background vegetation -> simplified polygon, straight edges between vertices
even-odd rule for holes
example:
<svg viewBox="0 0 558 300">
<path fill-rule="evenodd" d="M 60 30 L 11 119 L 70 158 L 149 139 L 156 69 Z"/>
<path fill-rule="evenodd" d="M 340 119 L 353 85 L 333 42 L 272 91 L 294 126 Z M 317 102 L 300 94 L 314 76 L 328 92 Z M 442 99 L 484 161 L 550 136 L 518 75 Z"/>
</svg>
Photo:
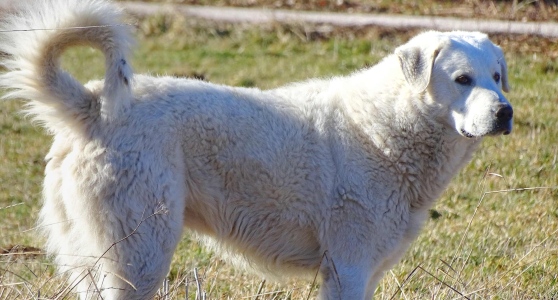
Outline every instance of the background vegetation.
<svg viewBox="0 0 558 300">
<path fill-rule="evenodd" d="M 377 299 L 558 299 L 558 187 L 558 99 L 556 85 L 558 77 L 558 45 L 556 41 L 532 36 L 492 36 L 493 40 L 503 46 L 508 62 L 513 91 L 507 95 L 515 110 L 514 133 L 506 137 L 487 138 L 471 162 L 455 179 L 432 210 L 423 232 L 410 249 L 402 262 L 386 275 L 377 292 Z M 204 78 L 215 83 L 272 88 L 288 82 L 319 76 L 342 75 L 373 64 L 416 33 L 374 28 L 326 29 L 301 25 L 236 26 L 168 16 L 156 16 L 137 21 L 138 48 L 134 55 L 133 65 L 136 72 Z M 2 101 L 0 105 L 0 299 L 20 299 L 67 298 L 71 287 L 64 282 L 64 274 L 57 275 L 50 261 L 40 250 L 42 243 L 34 228 L 40 204 L 40 194 L 44 165 L 43 159 L 52 139 L 17 112 L 23 103 Z M 304 299 L 315 296 L 315 285 L 310 281 L 293 281 L 280 284 L 265 282 L 259 277 L 234 268 L 205 250 L 188 233 L 178 247 L 169 277 L 169 289 L 160 292 L 159 299 L 168 291 L 171 299 L 193 297 L 202 290 L 208 299 Z M 103 60 L 98 52 L 85 48 L 70 50 L 64 58 L 64 67 L 81 80 L 103 77 Z M 538 1 L 531 5 L 520 1 L 460 1 L 456 10 L 492 3 L 497 8 L 525 5 L 517 14 L 527 19 L 533 10 L 557 17 L 553 3 Z M 416 1 L 418 8 L 445 6 L 447 1 Z M 302 1 L 306 8 L 319 9 L 319 1 Z M 396 11 L 400 1 L 389 1 L 386 11 Z M 200 0 L 201 3 L 228 4 L 233 2 Z M 388 1 L 365 1 L 365 3 L 383 3 Z M 403 13 L 423 13 L 409 9 Z"/>
</svg>

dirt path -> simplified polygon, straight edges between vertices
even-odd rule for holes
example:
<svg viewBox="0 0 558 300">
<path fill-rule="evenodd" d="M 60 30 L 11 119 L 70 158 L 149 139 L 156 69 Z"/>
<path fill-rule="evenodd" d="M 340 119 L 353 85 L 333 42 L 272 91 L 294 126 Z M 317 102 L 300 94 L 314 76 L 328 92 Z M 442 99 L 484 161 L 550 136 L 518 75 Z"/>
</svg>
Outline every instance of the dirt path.
<svg viewBox="0 0 558 300">
<path fill-rule="evenodd" d="M 447 17 L 415 16 L 341 13 L 296 11 L 248 8 L 196 6 L 139 2 L 120 2 L 131 14 L 146 15 L 161 13 L 178 13 L 188 16 L 225 22 L 262 24 L 274 22 L 281 23 L 302 23 L 325 24 L 344 27 L 359 26 L 379 26 L 403 29 L 408 28 L 419 28 L 440 30 L 444 31 L 451 30 L 457 30 L 480 31 L 488 33 L 499 33 L 537 35 L 554 38 L 558 38 L 558 23 L 550 22 L 523 22 L 492 20 L 460 19 Z"/>
</svg>

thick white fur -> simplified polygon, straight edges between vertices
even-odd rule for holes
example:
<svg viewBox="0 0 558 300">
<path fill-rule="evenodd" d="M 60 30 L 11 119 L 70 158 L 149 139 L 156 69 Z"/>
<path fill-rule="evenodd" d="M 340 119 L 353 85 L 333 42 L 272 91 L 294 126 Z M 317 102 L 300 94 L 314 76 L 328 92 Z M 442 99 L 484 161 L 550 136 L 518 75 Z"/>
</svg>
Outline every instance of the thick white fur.
<svg viewBox="0 0 558 300">
<path fill-rule="evenodd" d="M 508 90 L 506 63 L 501 50 L 480 33 L 452 32 L 426 32 L 416 37 L 375 66 L 347 76 L 297 83 L 269 91 L 222 86 L 194 80 L 136 75 L 133 79 L 126 57 L 131 40 L 128 27 L 119 25 L 120 11 L 103 0 L 38 0 L 19 14 L 4 21 L 2 29 L 55 29 L 1 34 L 0 50 L 9 55 L 3 62 L 9 71 L 0 77 L 0 86 L 11 89 L 7 97 L 29 99 L 29 112 L 54 135 L 54 142 L 47 158 L 43 208 L 39 219 L 47 237 L 47 249 L 63 272 L 68 270 L 82 298 L 125 299 L 147 299 L 153 295 L 168 271 L 171 257 L 185 226 L 206 239 L 220 251 L 262 271 L 273 274 L 311 274 L 319 270 L 322 278 L 321 299 L 370 299 L 382 274 L 397 262 L 421 228 L 428 209 L 464 163 L 468 161 L 483 136 L 511 132 L 511 108 L 500 89 Z M 88 83 L 85 87 L 59 68 L 58 57 L 68 46 L 86 44 L 101 49 L 106 56 L 106 75 L 104 81 Z M 464 73 L 472 79 L 469 85 L 454 80 Z M 500 107 L 508 107 L 507 118 L 496 117 Z M 79 26 L 102 26 L 89 28 L 66 29 Z"/>
</svg>

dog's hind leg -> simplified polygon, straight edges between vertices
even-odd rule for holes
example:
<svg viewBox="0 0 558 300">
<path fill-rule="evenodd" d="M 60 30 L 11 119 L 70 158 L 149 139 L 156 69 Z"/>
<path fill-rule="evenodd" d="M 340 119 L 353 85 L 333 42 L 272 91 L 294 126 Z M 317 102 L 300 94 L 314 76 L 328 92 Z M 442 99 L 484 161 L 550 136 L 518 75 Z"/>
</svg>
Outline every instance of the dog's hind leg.
<svg viewBox="0 0 558 300">
<path fill-rule="evenodd" d="M 101 292 L 103 299 L 150 299 L 161 285 L 164 278 L 168 273 L 173 253 L 182 230 L 174 231 L 170 228 L 163 228 L 168 221 L 167 212 L 156 212 L 148 216 L 127 236 L 111 245 L 115 250 L 116 255 L 111 259 L 99 260 L 99 271 L 96 279 L 97 283 L 94 288 Z"/>
<path fill-rule="evenodd" d="M 339 259 L 328 257 L 327 262 L 323 262 L 323 264 L 321 272 L 323 281 L 321 286 L 319 300 L 352 299 L 365 299 L 366 289 L 368 279 L 370 276 L 370 271 L 367 264 L 346 263 Z"/>
<path fill-rule="evenodd" d="M 173 253 L 182 233 L 186 189 L 181 152 L 178 144 L 157 143 L 158 147 L 147 145 L 148 150 L 122 150 L 115 146 L 98 148 L 94 146 L 81 147 L 77 142 L 69 153 L 64 147 L 57 151 L 51 151 L 53 157 L 49 163 L 46 183 L 56 183 L 49 191 L 43 213 L 44 221 L 52 223 L 63 217 L 52 214 L 59 209 L 65 212 L 66 220 L 47 231 L 49 248 L 61 270 L 70 273 L 69 289 L 79 293 L 81 299 L 148 299 L 152 297 L 168 272 Z M 148 142 L 135 139 L 142 146 Z"/>
<path fill-rule="evenodd" d="M 175 248 L 182 235 L 186 188 L 184 176 L 185 172 L 180 163 L 180 150 L 163 153 L 151 153 L 145 151 L 135 156 L 126 153 L 124 160 L 114 163 L 113 169 L 122 168 L 112 174 L 117 178 L 117 186 L 112 189 L 112 196 L 104 199 L 105 204 L 110 206 L 108 223 L 104 228 L 106 252 L 104 258 L 99 259 L 100 269 L 97 287 L 104 299 L 148 299 L 152 297 L 168 272 Z M 134 162 L 128 166 L 127 161 Z"/>
<path fill-rule="evenodd" d="M 89 232 L 82 232 L 83 240 L 73 240 L 77 244 L 71 257 L 61 255 L 57 262 L 62 265 L 69 261 L 74 267 L 64 269 L 71 272 L 70 284 L 82 299 L 122 300 L 127 299 L 151 299 L 162 283 L 169 270 L 172 256 L 182 233 L 182 219 L 176 211 L 172 211 L 163 202 L 157 206 L 146 208 L 137 218 L 130 215 L 123 215 L 118 219 L 107 222 L 102 236 L 91 236 Z M 85 251 L 94 251 L 98 254 L 92 255 L 88 252 L 83 257 L 77 252 L 79 245 L 88 242 L 95 245 Z M 104 244 L 104 249 L 98 246 Z"/>
</svg>

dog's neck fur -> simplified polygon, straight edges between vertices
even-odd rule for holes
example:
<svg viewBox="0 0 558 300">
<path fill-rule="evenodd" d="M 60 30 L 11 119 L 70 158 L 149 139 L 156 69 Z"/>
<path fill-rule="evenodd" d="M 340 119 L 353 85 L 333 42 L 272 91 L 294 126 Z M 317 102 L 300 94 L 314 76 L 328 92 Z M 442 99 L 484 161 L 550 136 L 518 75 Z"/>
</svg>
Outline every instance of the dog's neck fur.
<svg viewBox="0 0 558 300">
<path fill-rule="evenodd" d="M 318 129 L 326 122 L 338 122 L 334 127 L 352 131 L 351 136 L 358 134 L 362 143 L 354 143 L 367 149 L 361 149 L 368 157 L 374 160 L 379 159 L 391 165 L 396 179 L 398 174 L 405 174 L 399 183 L 401 196 L 405 198 L 413 209 L 426 209 L 430 207 L 465 163 L 469 162 L 472 152 L 480 145 L 481 138 L 471 139 L 463 137 L 445 121 L 448 114 L 447 109 L 438 104 L 427 91 L 415 93 L 407 83 L 402 72 L 393 72 L 392 67 L 399 64 L 389 60 L 398 60 L 393 54 L 370 69 L 366 69 L 345 77 L 339 77 L 328 80 L 313 80 L 306 82 L 292 84 L 272 91 L 285 99 L 310 99 L 302 104 L 307 111 L 321 111 L 314 115 L 322 115 L 324 120 L 314 120 Z M 324 111 L 324 107 L 335 110 L 328 112 Z M 429 105 L 418 105 L 421 101 Z M 419 139 L 412 136 L 422 136 Z"/>
<path fill-rule="evenodd" d="M 343 106 L 347 111 L 345 115 L 348 123 L 354 123 L 355 127 L 362 128 L 363 133 L 374 149 L 368 150 L 371 156 L 380 156 L 391 164 L 396 172 L 404 175 L 400 181 L 402 195 L 410 204 L 413 209 L 426 209 L 430 207 L 465 163 L 470 160 L 471 155 L 480 143 L 481 139 L 468 139 L 458 134 L 456 130 L 443 122 L 448 113 L 444 108 L 439 106 L 428 92 L 416 93 L 406 84 L 403 74 L 397 74 L 390 77 L 384 74 L 394 74 L 394 72 L 369 71 L 365 70 L 344 78 L 345 82 L 340 84 L 352 86 L 341 90 L 351 92 L 338 95 L 342 100 Z M 397 58 L 390 56 L 373 68 L 392 68 L 394 64 L 384 63 L 388 60 Z M 427 106 L 421 105 L 421 109 L 432 110 L 427 114 L 418 109 L 417 102 L 431 103 Z M 374 94 L 368 95 L 370 85 L 375 85 Z M 378 105 L 378 101 L 387 102 Z M 359 93 L 360 97 L 351 96 Z M 385 133 L 392 133 L 388 137 Z M 377 109 L 379 105 L 383 109 Z"/>
</svg>

